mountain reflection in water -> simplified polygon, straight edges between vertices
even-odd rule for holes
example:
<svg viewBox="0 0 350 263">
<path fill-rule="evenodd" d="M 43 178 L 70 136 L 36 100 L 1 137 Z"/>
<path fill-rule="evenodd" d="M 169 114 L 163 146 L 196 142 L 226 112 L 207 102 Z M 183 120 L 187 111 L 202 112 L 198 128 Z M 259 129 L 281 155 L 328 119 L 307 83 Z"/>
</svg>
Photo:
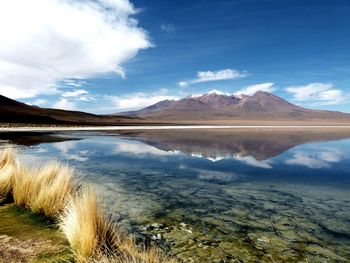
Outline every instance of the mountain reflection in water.
<svg viewBox="0 0 350 263">
<path fill-rule="evenodd" d="M 131 133 L 120 133 L 120 135 L 126 134 L 128 138 L 132 138 L 163 151 L 172 152 L 176 151 L 200 157 L 201 156 L 211 160 L 220 160 L 226 157 L 239 156 L 243 157 L 250 156 L 257 160 L 266 160 L 276 156 L 298 145 L 311 142 L 337 140 L 350 137 L 350 130 L 336 130 L 332 129 L 328 130 L 303 130 L 293 129 L 287 130 L 261 129 L 233 130 L 219 129 L 217 130 L 194 130 L 168 131 L 164 130 L 152 131 L 143 131 Z"/>
<path fill-rule="evenodd" d="M 43 143 L 35 146 L 21 146 L 21 160 L 29 162 L 55 157 L 73 164 L 87 181 L 95 185 L 107 210 L 116 214 L 121 225 L 133 231 L 147 235 L 165 249 L 177 255 L 187 262 L 348 262 L 350 258 L 350 138 L 350 131 L 346 130 L 294 130 L 203 130 L 153 131 L 93 133 L 70 133 L 56 134 L 60 137 L 81 139 L 58 142 Z"/>
</svg>

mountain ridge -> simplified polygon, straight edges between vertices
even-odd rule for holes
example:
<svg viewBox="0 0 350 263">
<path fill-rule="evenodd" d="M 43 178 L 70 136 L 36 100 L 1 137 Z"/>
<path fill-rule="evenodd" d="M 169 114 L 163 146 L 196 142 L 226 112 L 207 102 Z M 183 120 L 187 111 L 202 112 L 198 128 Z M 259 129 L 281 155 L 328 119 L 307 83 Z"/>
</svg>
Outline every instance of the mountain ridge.
<svg viewBox="0 0 350 263">
<path fill-rule="evenodd" d="M 0 95 L 0 122 L 5 123 L 20 123 L 43 124 L 54 124 L 85 125 L 114 125 L 136 119 L 128 116 L 110 115 L 97 115 L 80 111 L 72 111 L 57 109 L 45 108 L 41 108 L 37 106 L 32 106 Z"/>
<path fill-rule="evenodd" d="M 204 95 L 191 96 L 178 100 L 163 100 L 140 110 L 107 115 L 99 115 L 78 111 L 71 111 L 47 108 L 43 108 L 26 104 L 0 95 L 0 123 L 46 124 L 71 125 L 104 125 L 108 126 L 117 125 L 131 125 L 156 124 L 160 125 L 171 124 L 221 124 L 250 125 L 258 123 L 265 125 L 269 123 L 275 123 L 294 124 L 298 122 L 303 123 L 310 120 L 314 123 L 322 124 L 341 125 L 350 123 L 350 114 L 332 111 L 314 110 L 310 110 L 293 104 L 271 93 L 263 92 L 258 92 L 252 96 L 242 95 L 238 96 L 214 92 L 203 94 Z"/>
<path fill-rule="evenodd" d="M 139 110 L 135 111 L 122 112 L 117 114 L 149 119 L 187 120 L 230 119 L 279 119 L 294 120 L 317 119 L 343 119 L 350 120 L 350 114 L 335 111 L 317 110 L 307 109 L 294 104 L 278 96 L 268 92 L 259 91 L 252 95 L 232 95 L 219 92 L 211 92 L 200 95 L 191 95 L 179 100 L 164 100 Z"/>
</svg>

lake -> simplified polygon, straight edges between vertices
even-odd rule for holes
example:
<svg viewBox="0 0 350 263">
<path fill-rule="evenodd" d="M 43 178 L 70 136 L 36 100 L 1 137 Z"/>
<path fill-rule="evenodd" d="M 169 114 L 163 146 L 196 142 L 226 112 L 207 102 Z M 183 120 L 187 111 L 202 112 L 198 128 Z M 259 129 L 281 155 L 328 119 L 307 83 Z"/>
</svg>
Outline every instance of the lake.
<svg viewBox="0 0 350 263">
<path fill-rule="evenodd" d="M 83 180 L 94 185 L 107 212 L 115 216 L 122 227 L 155 242 L 165 250 L 178 256 L 186 262 L 350 262 L 350 129 L 305 130 L 297 129 L 257 129 L 195 130 L 167 130 L 86 132 L 12 133 L 0 133 L 1 145 L 11 142 L 18 148 L 20 160 L 28 164 L 34 164 L 54 159 L 60 160 L 74 166 Z"/>
</svg>

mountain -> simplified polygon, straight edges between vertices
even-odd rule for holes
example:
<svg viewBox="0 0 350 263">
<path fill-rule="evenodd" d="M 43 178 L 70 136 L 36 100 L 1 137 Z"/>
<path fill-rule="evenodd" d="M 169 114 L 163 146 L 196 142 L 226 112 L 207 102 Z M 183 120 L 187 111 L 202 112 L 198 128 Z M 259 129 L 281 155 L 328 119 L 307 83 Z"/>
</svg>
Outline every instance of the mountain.
<svg viewBox="0 0 350 263">
<path fill-rule="evenodd" d="M 137 111 L 131 111 L 119 114 L 149 119 L 166 120 L 238 120 L 275 120 L 306 120 L 310 119 L 329 120 L 346 120 L 350 121 L 350 114 L 332 111 L 312 110 L 301 107 L 293 104 L 271 93 L 260 91 L 251 96 L 242 95 L 238 96 L 225 94 L 220 92 L 212 92 L 198 96 L 191 96 L 178 100 L 165 100 Z"/>
<path fill-rule="evenodd" d="M 126 122 L 132 122 L 136 119 L 125 116 L 111 115 L 96 115 L 83 112 L 52 109 L 42 108 L 35 106 L 31 106 L 8 98 L 0 95 L 0 122 L 5 123 L 21 123 L 44 124 L 66 124 L 79 125 L 77 124 L 85 125 L 115 125 L 120 124 Z"/>
<path fill-rule="evenodd" d="M 319 121 L 323 124 L 330 122 L 339 124 L 350 123 L 350 114 L 338 112 L 306 109 L 293 104 L 273 94 L 261 91 L 251 96 L 239 96 L 229 95 L 217 92 L 212 92 L 198 96 L 189 96 L 180 100 L 164 100 L 140 110 L 109 115 L 98 115 L 76 111 L 71 111 L 37 107 L 28 105 L 8 98 L 0 95 L 0 123 L 60 124 L 81 125 L 121 125 L 152 124 L 181 123 L 186 124 L 190 123 L 203 124 L 214 122 L 217 124 L 225 124 L 231 121 L 252 121 L 256 123 L 263 121 L 294 121 L 299 120 L 305 122 L 310 120 Z"/>
<path fill-rule="evenodd" d="M 212 161 L 218 160 L 229 157 L 233 157 L 241 159 L 250 156 L 259 161 L 266 160 L 279 155 L 284 152 L 296 146 L 307 143 L 345 139 L 350 137 L 350 129 L 334 129 L 330 130 L 320 129 L 292 129 L 294 130 L 278 129 L 269 130 L 263 129 L 247 129 L 243 131 L 238 129 L 203 129 L 193 130 L 183 129 L 181 130 L 153 130 L 131 131 L 119 131 L 118 134 L 127 136 L 127 138 L 139 141 L 163 151 L 170 152 L 179 152 L 194 156 L 205 158 Z"/>
</svg>

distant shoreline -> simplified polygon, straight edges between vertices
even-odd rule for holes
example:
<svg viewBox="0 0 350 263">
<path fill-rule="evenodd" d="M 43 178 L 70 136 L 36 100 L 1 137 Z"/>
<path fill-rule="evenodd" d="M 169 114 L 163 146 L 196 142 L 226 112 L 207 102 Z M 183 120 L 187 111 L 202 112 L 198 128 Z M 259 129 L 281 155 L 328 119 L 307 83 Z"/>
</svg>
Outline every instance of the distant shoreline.
<svg viewBox="0 0 350 263">
<path fill-rule="evenodd" d="M 107 131 L 130 130 L 177 130 L 198 129 L 350 129 L 350 125 L 164 125 L 160 126 L 152 125 L 142 125 L 138 126 L 85 126 L 81 127 L 77 126 L 73 127 L 66 126 L 66 127 L 59 126 L 51 127 L 0 127 L 0 132 L 38 132 L 61 131 Z"/>
</svg>

